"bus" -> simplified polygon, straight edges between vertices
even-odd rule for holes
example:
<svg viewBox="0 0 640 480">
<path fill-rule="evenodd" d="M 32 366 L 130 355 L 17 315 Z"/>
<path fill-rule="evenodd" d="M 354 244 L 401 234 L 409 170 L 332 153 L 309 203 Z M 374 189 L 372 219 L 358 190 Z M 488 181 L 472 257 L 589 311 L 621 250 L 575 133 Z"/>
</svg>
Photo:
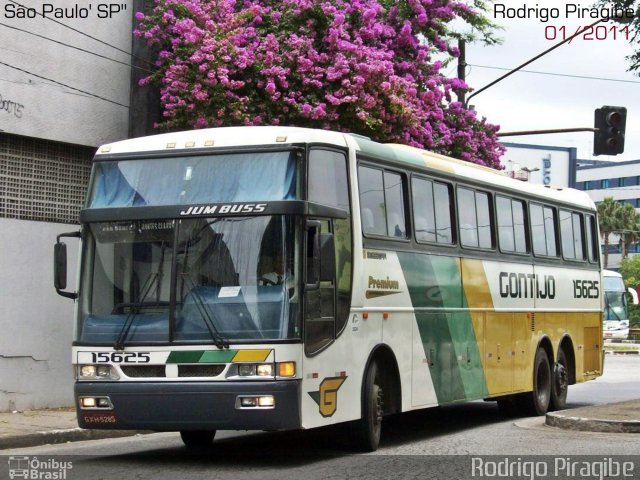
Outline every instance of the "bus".
<svg viewBox="0 0 640 480">
<path fill-rule="evenodd" d="M 621 273 L 610 270 L 603 270 L 604 311 L 603 322 L 603 327 L 604 339 L 627 339 L 629 335 L 630 324 L 628 303 L 630 296 L 633 303 L 637 305 L 637 293 L 632 289 L 626 289 Z"/>
<path fill-rule="evenodd" d="M 76 376 L 74 388 L 79 426 L 85 428 L 177 431 L 187 446 L 210 445 L 217 430 L 295 430 L 347 423 L 356 446 L 366 452 L 378 448 L 383 419 L 391 414 L 484 398 L 534 416 L 565 407 L 568 385 L 597 378 L 602 372 L 602 293 L 596 209 L 584 192 L 532 185 L 509 178 L 494 170 L 408 146 L 377 143 L 361 136 L 324 130 L 272 127 L 231 127 L 161 134 L 103 145 L 96 153 L 86 203 L 80 214 L 81 230 L 59 235 L 54 251 L 55 290 L 75 301 L 76 315 L 72 355 Z M 81 243 L 77 291 L 67 290 L 65 237 L 77 237 Z"/>
</svg>

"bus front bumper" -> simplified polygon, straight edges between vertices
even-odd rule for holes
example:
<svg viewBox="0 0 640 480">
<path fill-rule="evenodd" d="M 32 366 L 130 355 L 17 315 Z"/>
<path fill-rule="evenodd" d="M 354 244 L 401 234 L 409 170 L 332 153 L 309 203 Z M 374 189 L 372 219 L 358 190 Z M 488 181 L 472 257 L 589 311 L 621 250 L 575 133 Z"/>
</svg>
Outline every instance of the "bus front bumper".
<svg viewBox="0 0 640 480">
<path fill-rule="evenodd" d="M 163 431 L 204 430 L 284 430 L 299 429 L 301 425 L 299 406 L 300 381 L 245 382 L 76 382 L 75 393 L 78 423 L 81 428 L 94 429 L 137 429 Z M 111 408 L 81 408 L 80 397 L 107 398 Z M 242 406 L 242 398 L 256 398 L 273 396 L 273 406 Z"/>
</svg>

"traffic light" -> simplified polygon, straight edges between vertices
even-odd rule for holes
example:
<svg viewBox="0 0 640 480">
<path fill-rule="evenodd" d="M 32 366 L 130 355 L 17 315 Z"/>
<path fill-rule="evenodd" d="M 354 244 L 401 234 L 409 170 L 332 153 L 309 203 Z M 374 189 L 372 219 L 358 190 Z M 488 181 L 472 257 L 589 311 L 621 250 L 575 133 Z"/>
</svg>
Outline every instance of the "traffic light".
<svg viewBox="0 0 640 480">
<path fill-rule="evenodd" d="M 596 130 L 594 134 L 594 155 L 616 155 L 624 152 L 624 137 L 627 111 L 625 107 L 604 106 L 595 110 L 595 116 L 594 127 Z"/>
</svg>

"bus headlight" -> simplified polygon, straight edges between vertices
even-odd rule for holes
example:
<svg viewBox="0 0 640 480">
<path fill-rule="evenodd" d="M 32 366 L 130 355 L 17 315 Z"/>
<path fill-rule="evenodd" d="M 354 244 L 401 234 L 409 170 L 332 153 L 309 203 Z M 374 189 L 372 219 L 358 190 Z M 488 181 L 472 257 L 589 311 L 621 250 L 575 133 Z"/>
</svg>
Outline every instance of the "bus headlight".
<svg viewBox="0 0 640 480">
<path fill-rule="evenodd" d="M 291 361 L 287 362 L 282 362 L 274 364 L 239 364 L 237 372 L 240 377 L 249 377 L 253 376 L 262 377 L 272 377 L 274 376 L 291 378 L 296 376 L 296 363 Z"/>
<path fill-rule="evenodd" d="M 271 364 L 260 364 L 256 366 L 256 372 L 258 376 L 273 376 L 273 365 Z"/>
<path fill-rule="evenodd" d="M 239 364 L 238 367 L 238 376 L 258 376 L 262 377 L 273 376 L 273 364 Z"/>
<path fill-rule="evenodd" d="M 81 409 L 85 410 L 89 410 L 104 409 L 113 410 L 113 405 L 109 397 L 103 396 L 99 397 L 79 397 L 79 404 Z"/>
<path fill-rule="evenodd" d="M 115 370 L 111 365 L 78 365 L 77 373 L 78 371 L 77 380 L 115 380 L 119 379 L 119 376 Z"/>
</svg>

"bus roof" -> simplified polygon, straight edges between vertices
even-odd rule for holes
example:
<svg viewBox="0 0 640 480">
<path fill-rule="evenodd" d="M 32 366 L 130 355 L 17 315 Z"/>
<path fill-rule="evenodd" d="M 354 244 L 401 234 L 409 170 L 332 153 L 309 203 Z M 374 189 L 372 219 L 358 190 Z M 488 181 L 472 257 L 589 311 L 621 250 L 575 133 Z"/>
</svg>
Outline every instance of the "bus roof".
<svg viewBox="0 0 640 480">
<path fill-rule="evenodd" d="M 602 269 L 602 275 L 605 277 L 617 277 L 622 278 L 622 275 L 618 272 L 611 270 Z"/>
<path fill-rule="evenodd" d="M 485 183 L 518 193 L 523 193 L 543 198 L 548 198 L 595 211 L 595 205 L 586 193 L 573 189 L 548 187 L 515 180 L 494 169 L 408 146 L 397 144 L 381 144 L 361 136 L 326 130 L 291 127 L 269 126 L 251 126 L 249 127 L 224 127 L 167 133 L 125 140 L 101 146 L 96 155 L 96 160 L 105 155 L 166 151 L 174 151 L 209 148 L 253 146 L 303 143 L 329 144 L 344 148 L 352 146 L 366 155 L 403 167 L 411 167 L 421 170 L 446 174 L 471 181 Z"/>
</svg>

